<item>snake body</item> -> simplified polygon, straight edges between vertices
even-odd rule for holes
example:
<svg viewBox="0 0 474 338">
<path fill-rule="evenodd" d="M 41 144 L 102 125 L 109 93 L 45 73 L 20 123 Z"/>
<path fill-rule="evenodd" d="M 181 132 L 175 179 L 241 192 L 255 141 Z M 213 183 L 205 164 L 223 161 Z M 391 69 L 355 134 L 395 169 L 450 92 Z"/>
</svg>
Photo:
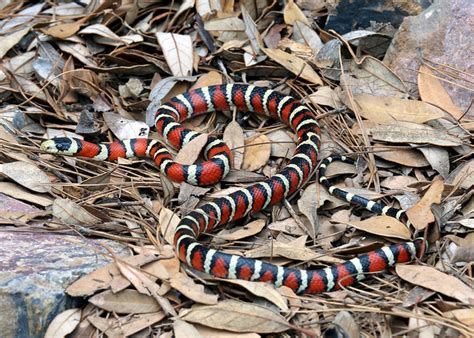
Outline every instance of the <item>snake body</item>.
<svg viewBox="0 0 474 338">
<path fill-rule="evenodd" d="M 200 234 L 209 232 L 218 226 L 234 221 L 278 203 L 298 190 L 317 168 L 321 132 L 318 123 L 310 109 L 299 101 L 272 90 L 245 84 L 228 84 L 201 88 L 176 96 L 160 106 L 155 115 L 155 123 L 157 130 L 172 147 L 179 149 L 199 135 L 194 131 L 184 128 L 179 122 L 196 115 L 217 111 L 230 111 L 234 109 L 262 114 L 281 121 L 287 125 L 296 133 L 298 140 L 295 153 L 284 168 L 277 174 L 265 180 L 206 203 L 184 216 L 176 229 L 174 240 L 177 254 L 180 260 L 200 271 L 222 278 L 269 282 L 278 287 L 284 285 L 299 293 L 317 293 L 335 290 L 361 280 L 369 273 L 381 271 L 397 263 L 407 262 L 423 255 L 426 245 L 422 239 L 384 247 L 359 256 L 343 263 L 320 269 L 306 270 L 289 268 L 210 249 L 196 242 Z M 56 138 L 43 142 L 42 149 L 52 153 L 93 158 L 97 160 L 113 160 L 119 157 L 143 156 L 153 158 L 158 168 L 173 181 L 201 185 L 210 185 L 218 182 L 230 171 L 231 153 L 225 142 L 210 136 L 203 152 L 207 161 L 193 165 L 184 165 L 174 162 L 166 147 L 156 140 L 140 139 L 117 141 L 111 144 L 96 144 L 73 138 Z M 405 212 L 345 191 L 335 187 L 325 175 L 326 168 L 333 161 L 353 162 L 344 156 L 332 156 L 323 160 L 319 167 L 319 182 L 327 188 L 330 193 L 349 202 L 353 202 L 373 212 L 401 219 L 405 217 Z"/>
</svg>

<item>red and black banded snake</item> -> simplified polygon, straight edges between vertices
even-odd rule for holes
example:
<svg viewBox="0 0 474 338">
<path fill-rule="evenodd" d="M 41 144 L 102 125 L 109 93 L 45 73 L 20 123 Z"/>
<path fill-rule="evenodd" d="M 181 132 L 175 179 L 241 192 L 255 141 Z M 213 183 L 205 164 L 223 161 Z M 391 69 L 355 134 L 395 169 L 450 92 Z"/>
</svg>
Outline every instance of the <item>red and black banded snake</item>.
<svg viewBox="0 0 474 338">
<path fill-rule="evenodd" d="M 321 132 L 318 123 L 310 109 L 299 101 L 272 90 L 245 84 L 228 84 L 201 88 L 176 96 L 160 106 L 155 115 L 155 127 L 173 148 L 180 149 L 200 134 L 181 126 L 179 122 L 196 115 L 217 111 L 223 111 L 235 109 L 263 114 L 282 121 L 296 133 L 298 140 L 294 155 L 279 173 L 265 180 L 206 203 L 184 216 L 176 229 L 174 240 L 179 259 L 196 269 L 218 277 L 270 282 L 277 286 L 285 285 L 298 293 L 316 293 L 335 290 L 364 278 L 366 274 L 384 270 L 396 263 L 407 262 L 423 255 L 426 245 L 423 239 L 387 246 L 364 254 L 340 264 L 325 268 L 310 270 L 293 269 L 210 249 L 198 243 L 197 239 L 201 233 L 212 231 L 215 227 L 231 222 L 280 202 L 288 196 L 294 193 L 310 178 L 317 168 Z M 113 160 L 119 157 L 150 157 L 164 174 L 176 182 L 186 182 L 196 185 L 211 185 L 220 181 L 230 170 L 231 152 L 224 142 L 210 136 L 204 150 L 206 161 L 195 165 L 184 165 L 174 162 L 167 148 L 159 141 L 147 139 L 136 139 L 117 141 L 111 144 L 96 144 L 73 138 L 55 138 L 42 143 L 41 148 L 47 152 L 67 155 L 88 157 L 98 160 Z M 323 160 L 319 166 L 319 181 L 332 194 L 349 202 L 355 203 L 373 212 L 399 219 L 405 218 L 405 212 L 364 198 L 334 187 L 325 175 L 326 168 L 332 161 L 343 161 L 353 163 L 351 159 L 341 156 L 332 156 Z"/>
</svg>

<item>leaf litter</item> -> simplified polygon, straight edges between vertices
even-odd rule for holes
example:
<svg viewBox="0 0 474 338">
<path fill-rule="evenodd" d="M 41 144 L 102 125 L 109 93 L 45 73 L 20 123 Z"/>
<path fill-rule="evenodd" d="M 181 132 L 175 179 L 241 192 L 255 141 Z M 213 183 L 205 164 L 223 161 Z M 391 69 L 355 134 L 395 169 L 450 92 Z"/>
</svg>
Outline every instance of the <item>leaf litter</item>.
<svg viewBox="0 0 474 338">
<path fill-rule="evenodd" d="M 150 335 L 161 336 L 257 337 L 277 333 L 316 335 L 338 331 L 350 337 L 412 331 L 431 336 L 442 329 L 463 336 L 473 335 L 472 238 L 474 212 L 472 190 L 472 119 L 453 102 L 440 78 L 447 69 L 425 62 L 418 71 L 418 93 L 410 93 L 397 75 L 377 59 L 387 52 L 383 47 L 365 48 L 365 43 L 390 40 L 391 36 L 363 29 L 338 36 L 315 22 L 315 15 L 332 11 L 325 1 L 286 1 L 283 6 L 277 1 L 220 1 L 196 0 L 166 4 L 156 1 L 117 4 L 107 1 L 87 3 L 61 2 L 39 4 L 9 2 L 1 11 L 0 76 L 3 105 L 0 111 L 0 195 L 41 208 L 30 217 L 21 217 L 2 203 L 2 223 L 32 232 L 83 229 L 88 236 L 111 238 L 131 247 L 132 257 L 114 257 L 114 262 L 78 279 L 65 290 L 69 296 L 88 298 L 87 306 L 62 311 L 50 324 L 45 336 L 78 336 L 82 332 L 110 336 Z M 295 136 L 276 120 L 239 112 L 202 116 L 186 122 L 186 126 L 204 134 L 178 152 L 177 160 L 189 164 L 197 162 L 207 136 L 223 137 L 234 155 L 232 173 L 216 186 L 198 190 L 176 185 L 165 179 L 149 160 L 122 160 L 112 163 L 57 157 L 37 151 L 42 138 L 65 135 L 105 142 L 132 137 L 158 138 L 152 128 L 153 112 L 165 100 L 192 88 L 235 81 L 268 86 L 301 99 L 316 113 L 323 128 L 323 152 L 336 150 L 355 159 L 363 157 L 367 166 L 330 165 L 327 175 L 340 187 L 396 206 L 409 204 L 408 216 L 416 229 L 429 231 L 431 248 L 422 264 L 397 266 L 391 280 L 384 276 L 326 295 L 298 296 L 266 284 L 243 281 L 225 281 L 201 275 L 181 265 L 170 246 L 179 219 L 202 202 L 275 174 L 295 150 Z M 411 232 L 397 220 L 373 214 L 330 196 L 313 176 L 291 199 L 248 218 L 245 226 L 228 224 L 224 230 L 201 239 L 205 245 L 298 268 L 324 267 L 381 245 L 411 238 Z M 386 313 L 395 320 L 386 322 Z"/>
</svg>

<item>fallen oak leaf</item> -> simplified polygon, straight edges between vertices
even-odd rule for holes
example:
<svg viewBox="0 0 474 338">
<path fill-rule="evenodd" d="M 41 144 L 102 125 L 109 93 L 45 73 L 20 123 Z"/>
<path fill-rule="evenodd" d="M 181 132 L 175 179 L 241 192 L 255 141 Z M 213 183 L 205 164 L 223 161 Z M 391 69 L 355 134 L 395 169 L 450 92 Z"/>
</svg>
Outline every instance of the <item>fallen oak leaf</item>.
<svg viewBox="0 0 474 338">
<path fill-rule="evenodd" d="M 431 205 L 441 203 L 441 199 L 442 193 L 444 189 L 444 184 L 442 180 L 435 180 L 430 187 L 421 200 L 417 203 L 411 208 L 406 211 L 408 218 L 413 225 L 419 230 L 425 229 L 427 225 L 435 220 L 435 218 L 431 210 Z"/>
<path fill-rule="evenodd" d="M 443 294 L 456 299 L 465 304 L 474 304 L 474 290 L 455 277 L 442 272 L 430 266 L 408 265 L 396 265 L 396 271 L 399 277 L 411 283 Z"/>
</svg>

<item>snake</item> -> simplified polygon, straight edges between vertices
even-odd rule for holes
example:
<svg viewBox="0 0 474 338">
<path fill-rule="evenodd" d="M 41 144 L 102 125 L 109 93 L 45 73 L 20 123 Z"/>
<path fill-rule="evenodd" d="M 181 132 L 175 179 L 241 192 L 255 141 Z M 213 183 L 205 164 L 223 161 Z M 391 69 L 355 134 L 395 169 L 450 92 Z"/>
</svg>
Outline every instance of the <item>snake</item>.
<svg viewBox="0 0 474 338">
<path fill-rule="evenodd" d="M 354 163 L 351 158 L 340 155 L 330 156 L 317 163 L 321 145 L 321 131 L 317 118 L 310 108 L 299 100 L 282 94 L 275 90 L 252 85 L 235 83 L 209 86 L 195 89 L 176 96 L 161 104 L 153 116 L 156 129 L 168 145 L 178 150 L 199 136 L 198 132 L 185 128 L 180 122 L 195 116 L 211 112 L 234 111 L 261 114 L 284 123 L 297 135 L 297 142 L 294 154 L 278 173 L 266 179 L 205 203 L 183 216 L 175 229 L 174 244 L 177 256 L 182 262 L 199 271 L 224 279 L 238 279 L 271 283 L 277 287 L 286 286 L 298 294 L 313 294 L 337 290 L 362 280 L 369 274 L 383 271 L 399 263 L 409 262 L 422 257 L 427 247 L 426 241 L 421 238 L 385 246 L 358 256 L 338 264 L 314 269 L 297 269 L 229 253 L 206 247 L 198 242 L 199 235 L 209 233 L 218 227 L 240 219 L 281 202 L 298 191 L 317 172 L 318 181 L 331 194 L 345 201 L 356 204 L 377 214 L 390 216 L 410 226 L 405 211 L 376 202 L 336 187 L 326 175 L 326 169 L 334 161 Z M 115 141 L 111 143 L 94 143 L 75 138 L 63 137 L 48 139 L 41 144 L 41 149 L 49 153 L 90 158 L 100 161 L 134 157 L 147 157 L 152 159 L 161 172 L 174 182 L 186 182 L 193 185 L 208 186 L 218 183 L 230 172 L 233 153 L 223 141 L 210 135 L 203 149 L 204 161 L 196 164 L 187 165 L 176 162 L 165 144 L 157 140 L 142 138 Z"/>
</svg>

